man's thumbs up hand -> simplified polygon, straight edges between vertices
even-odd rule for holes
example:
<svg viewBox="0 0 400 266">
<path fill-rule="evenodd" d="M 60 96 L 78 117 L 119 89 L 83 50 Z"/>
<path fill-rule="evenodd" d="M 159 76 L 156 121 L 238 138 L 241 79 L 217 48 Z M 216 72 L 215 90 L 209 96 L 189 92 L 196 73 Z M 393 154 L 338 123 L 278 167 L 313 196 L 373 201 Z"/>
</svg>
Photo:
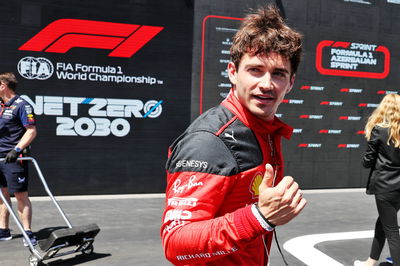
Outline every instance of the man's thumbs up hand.
<svg viewBox="0 0 400 266">
<path fill-rule="evenodd" d="M 271 165 L 267 163 L 265 173 L 262 181 L 259 187 L 259 195 L 258 208 L 267 220 L 274 225 L 284 225 L 298 215 L 305 206 L 307 202 L 302 196 L 302 193 L 298 185 L 291 176 L 285 176 L 276 187 L 272 187 L 275 176 L 274 171 Z"/>
<path fill-rule="evenodd" d="M 265 171 L 263 179 L 261 184 L 260 185 L 259 190 L 264 189 L 268 187 L 272 187 L 273 185 L 274 178 L 275 176 L 273 167 L 269 164 L 266 164 L 265 169 Z"/>
</svg>

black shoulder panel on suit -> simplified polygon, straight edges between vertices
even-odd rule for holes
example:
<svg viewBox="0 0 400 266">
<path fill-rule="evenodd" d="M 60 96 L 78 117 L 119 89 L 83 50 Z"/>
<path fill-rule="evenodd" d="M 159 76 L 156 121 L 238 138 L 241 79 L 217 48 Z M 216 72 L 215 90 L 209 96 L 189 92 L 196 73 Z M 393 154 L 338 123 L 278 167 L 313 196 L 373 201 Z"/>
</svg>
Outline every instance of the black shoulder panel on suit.
<svg viewBox="0 0 400 266">
<path fill-rule="evenodd" d="M 226 176 L 230 176 L 252 168 L 262 163 L 262 154 L 257 140 L 253 132 L 238 119 L 232 120 L 235 116 L 223 106 L 219 106 L 209 110 L 193 122 L 185 132 L 175 141 L 171 147 L 171 155 L 167 162 L 166 167 L 169 173 L 180 172 L 201 172 Z M 226 127 L 220 134 L 216 135 L 223 127 Z"/>
</svg>

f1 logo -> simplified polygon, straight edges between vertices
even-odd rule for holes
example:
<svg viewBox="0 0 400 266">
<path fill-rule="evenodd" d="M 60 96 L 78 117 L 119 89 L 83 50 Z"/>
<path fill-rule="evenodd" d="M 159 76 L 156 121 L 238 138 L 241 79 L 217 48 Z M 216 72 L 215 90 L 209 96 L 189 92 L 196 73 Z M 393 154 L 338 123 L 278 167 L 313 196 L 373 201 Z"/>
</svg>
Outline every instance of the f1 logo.
<svg viewBox="0 0 400 266">
<path fill-rule="evenodd" d="M 59 53 L 67 53 L 71 48 L 78 47 L 102 49 L 112 49 L 108 56 L 115 57 L 123 57 L 127 58 L 131 57 L 160 32 L 164 29 L 164 27 L 150 26 L 96 21 L 76 19 L 60 19 L 53 22 L 47 26 L 41 31 L 20 47 L 19 50 L 30 51 L 39 51 Z"/>
</svg>

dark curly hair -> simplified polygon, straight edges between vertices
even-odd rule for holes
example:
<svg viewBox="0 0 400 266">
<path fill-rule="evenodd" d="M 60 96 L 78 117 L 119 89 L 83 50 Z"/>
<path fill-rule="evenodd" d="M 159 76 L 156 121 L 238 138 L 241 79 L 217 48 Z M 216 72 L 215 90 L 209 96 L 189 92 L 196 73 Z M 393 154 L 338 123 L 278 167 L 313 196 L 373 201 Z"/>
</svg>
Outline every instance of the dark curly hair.
<svg viewBox="0 0 400 266">
<path fill-rule="evenodd" d="M 302 35 L 298 32 L 290 28 L 285 22 L 278 9 L 275 5 L 270 4 L 246 16 L 243 21 L 239 30 L 234 36 L 232 46 L 230 50 L 231 60 L 238 69 L 242 56 L 246 53 L 253 55 L 263 54 L 265 55 L 272 52 L 278 53 L 289 60 L 291 64 L 291 74 L 295 74 L 301 61 L 302 51 Z"/>
</svg>

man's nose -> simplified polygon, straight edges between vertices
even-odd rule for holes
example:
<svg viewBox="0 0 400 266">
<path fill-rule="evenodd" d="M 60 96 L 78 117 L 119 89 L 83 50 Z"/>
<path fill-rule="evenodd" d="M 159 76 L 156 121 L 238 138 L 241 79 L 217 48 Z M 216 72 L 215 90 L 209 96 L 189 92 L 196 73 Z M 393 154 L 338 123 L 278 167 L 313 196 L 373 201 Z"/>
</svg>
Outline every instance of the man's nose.
<svg viewBox="0 0 400 266">
<path fill-rule="evenodd" d="M 273 87 L 272 76 L 271 74 L 267 72 L 262 77 L 259 83 L 259 87 L 264 90 L 271 90 Z"/>
</svg>

